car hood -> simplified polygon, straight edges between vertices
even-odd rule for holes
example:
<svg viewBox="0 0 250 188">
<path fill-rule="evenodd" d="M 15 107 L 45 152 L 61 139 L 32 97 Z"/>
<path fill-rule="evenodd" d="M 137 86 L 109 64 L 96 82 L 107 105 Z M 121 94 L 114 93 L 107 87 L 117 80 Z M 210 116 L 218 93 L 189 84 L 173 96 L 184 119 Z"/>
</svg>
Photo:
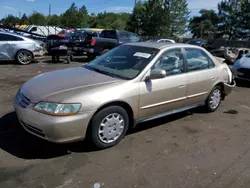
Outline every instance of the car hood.
<svg viewBox="0 0 250 188">
<path fill-rule="evenodd" d="M 63 93 L 69 93 L 73 94 L 86 91 L 90 88 L 97 87 L 102 85 L 109 84 L 117 82 L 122 81 L 122 80 L 101 74 L 87 69 L 83 67 L 75 67 L 73 68 L 69 68 L 50 72 L 39 75 L 31 79 L 24 84 L 21 89 L 23 94 L 27 97 L 33 102 L 38 102 L 42 100 L 47 101 L 51 101 L 52 98 L 55 102 L 60 101 Z M 69 96 L 62 96 L 65 97 L 71 97 Z"/>
<path fill-rule="evenodd" d="M 236 66 L 239 68 L 246 68 L 250 69 L 250 58 L 248 57 L 243 57 L 238 61 Z"/>
</svg>

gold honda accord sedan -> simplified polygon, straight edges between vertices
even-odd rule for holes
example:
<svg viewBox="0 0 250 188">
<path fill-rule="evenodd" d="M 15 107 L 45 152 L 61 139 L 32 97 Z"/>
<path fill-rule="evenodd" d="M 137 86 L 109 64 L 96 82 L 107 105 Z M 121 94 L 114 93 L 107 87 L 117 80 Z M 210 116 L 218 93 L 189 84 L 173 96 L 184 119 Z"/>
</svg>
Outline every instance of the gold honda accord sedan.
<svg viewBox="0 0 250 188">
<path fill-rule="evenodd" d="M 218 108 L 221 102 L 232 90 L 235 85 L 231 71 L 227 65 L 219 61 L 203 48 L 191 45 L 183 44 L 167 44 L 144 42 L 138 42 L 121 45 L 98 57 L 84 66 L 64 69 L 41 74 L 26 82 L 19 90 L 15 98 L 14 106 L 20 122 L 24 129 L 30 133 L 46 140 L 58 143 L 72 142 L 88 138 L 97 148 L 101 149 L 111 147 L 119 143 L 126 134 L 128 128 L 132 127 L 141 122 L 184 111 L 200 106 L 204 106 L 208 112 L 213 112 Z"/>
</svg>

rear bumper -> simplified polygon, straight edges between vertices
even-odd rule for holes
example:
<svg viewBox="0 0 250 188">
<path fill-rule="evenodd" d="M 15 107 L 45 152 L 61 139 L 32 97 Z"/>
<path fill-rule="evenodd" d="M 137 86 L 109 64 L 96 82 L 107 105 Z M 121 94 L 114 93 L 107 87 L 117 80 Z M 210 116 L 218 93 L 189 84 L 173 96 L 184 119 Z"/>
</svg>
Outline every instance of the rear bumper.
<svg viewBox="0 0 250 188">
<path fill-rule="evenodd" d="M 94 49 L 92 48 L 78 47 L 73 47 L 72 50 L 74 52 L 83 52 L 90 53 L 94 53 Z"/>
<path fill-rule="evenodd" d="M 231 93 L 233 89 L 236 85 L 236 83 L 234 79 L 233 82 L 230 84 L 224 83 L 224 92 L 227 97 L 230 93 Z"/>
</svg>

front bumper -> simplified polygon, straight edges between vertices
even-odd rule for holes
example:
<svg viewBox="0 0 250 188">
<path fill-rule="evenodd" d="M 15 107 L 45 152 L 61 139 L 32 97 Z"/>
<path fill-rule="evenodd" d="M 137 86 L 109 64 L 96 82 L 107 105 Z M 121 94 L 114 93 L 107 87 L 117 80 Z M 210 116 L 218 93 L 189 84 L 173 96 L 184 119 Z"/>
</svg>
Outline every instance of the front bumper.
<svg viewBox="0 0 250 188">
<path fill-rule="evenodd" d="M 245 74 L 237 71 L 239 70 L 235 68 L 232 68 L 233 75 L 235 79 L 241 80 L 250 81 L 250 76 L 247 74 L 243 75 Z"/>
<path fill-rule="evenodd" d="M 89 122 L 91 118 L 94 113 L 93 111 L 88 111 L 84 112 L 71 116 L 60 117 L 47 115 L 33 110 L 33 106 L 32 104 L 25 108 L 23 108 L 15 101 L 14 106 L 17 115 L 19 120 L 24 129 L 28 132 L 36 136 L 49 141 L 57 143 L 65 143 L 72 142 L 84 139 Z"/>
<path fill-rule="evenodd" d="M 247 81 L 250 81 L 250 78 L 247 78 L 241 75 L 238 75 L 237 73 L 235 74 L 234 75 L 235 79 Z"/>
<path fill-rule="evenodd" d="M 43 49 L 34 51 L 33 52 L 34 59 L 40 59 L 44 57 L 45 51 L 46 50 Z"/>
</svg>

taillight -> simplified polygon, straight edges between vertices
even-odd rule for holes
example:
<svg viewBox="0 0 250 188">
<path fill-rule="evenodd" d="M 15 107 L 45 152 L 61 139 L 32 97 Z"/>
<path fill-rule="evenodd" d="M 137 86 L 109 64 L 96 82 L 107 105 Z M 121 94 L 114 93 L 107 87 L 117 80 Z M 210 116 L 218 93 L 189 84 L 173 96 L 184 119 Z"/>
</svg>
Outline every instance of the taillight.
<svg viewBox="0 0 250 188">
<path fill-rule="evenodd" d="M 90 45 L 91 44 L 93 47 L 96 43 L 96 39 L 91 39 Z"/>
</svg>

